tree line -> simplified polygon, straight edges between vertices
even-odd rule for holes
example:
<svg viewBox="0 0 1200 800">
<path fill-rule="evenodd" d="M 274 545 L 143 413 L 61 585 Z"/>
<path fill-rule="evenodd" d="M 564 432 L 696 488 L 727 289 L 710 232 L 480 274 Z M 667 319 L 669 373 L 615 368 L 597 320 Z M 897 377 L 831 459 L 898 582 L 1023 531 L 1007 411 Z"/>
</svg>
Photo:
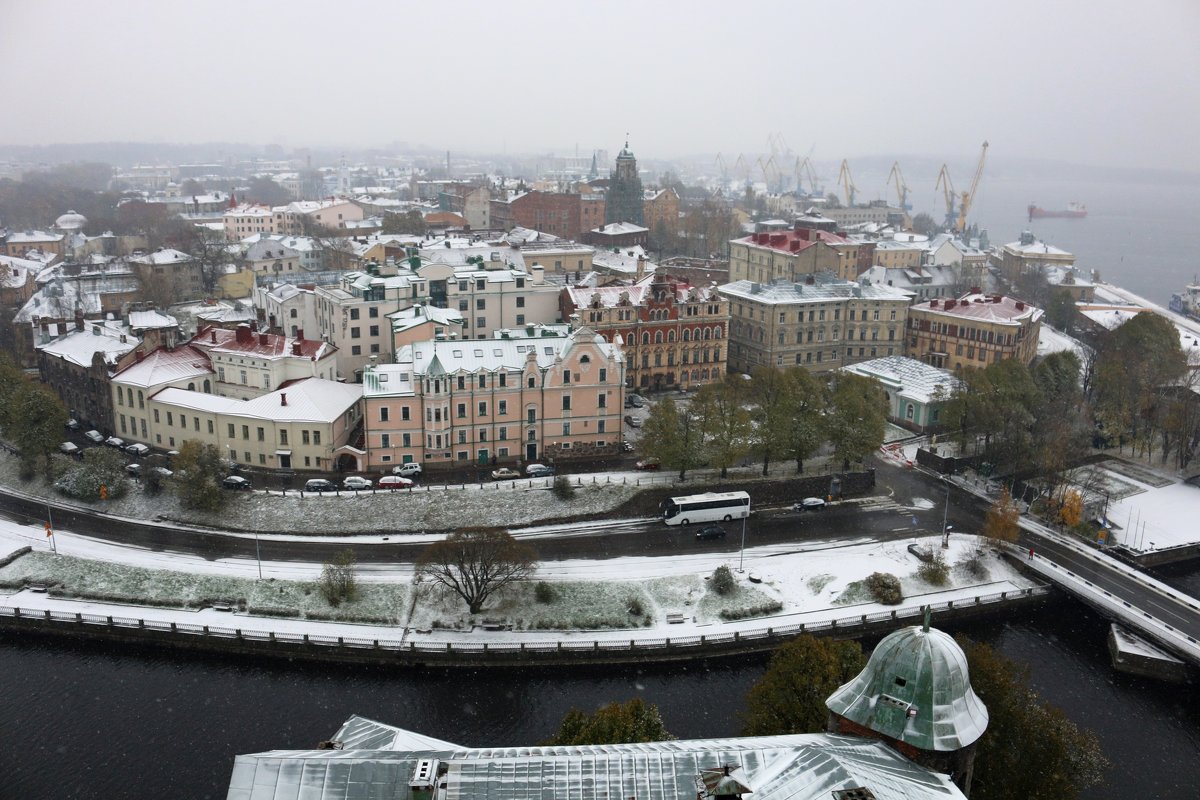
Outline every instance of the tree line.
<svg viewBox="0 0 1200 800">
<path fill-rule="evenodd" d="M 722 379 L 700 388 L 686 405 L 667 397 L 654 405 L 643 428 L 640 446 L 645 455 L 659 459 L 664 468 L 677 472 L 681 481 L 689 471 L 706 464 L 719 469 L 726 478 L 729 468 L 751 457 L 762 461 L 762 475 L 767 475 L 772 462 L 794 460 L 797 473 L 803 473 L 804 463 L 827 445 L 844 470 L 859 462 L 883 443 L 888 408 L 883 391 L 870 379 L 849 373 L 835 373 L 827 380 L 799 367 L 759 366 L 749 375 L 728 372 Z"/>
</svg>

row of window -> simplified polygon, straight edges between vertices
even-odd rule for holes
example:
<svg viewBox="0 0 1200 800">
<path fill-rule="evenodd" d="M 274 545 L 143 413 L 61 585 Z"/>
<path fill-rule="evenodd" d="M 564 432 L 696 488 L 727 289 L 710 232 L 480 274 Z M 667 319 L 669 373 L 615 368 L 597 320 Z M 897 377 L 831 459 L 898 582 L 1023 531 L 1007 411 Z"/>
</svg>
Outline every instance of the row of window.
<svg viewBox="0 0 1200 800">
<path fill-rule="evenodd" d="M 721 360 L 720 347 L 709 350 L 708 348 L 682 351 L 681 363 L 685 365 L 692 363 L 706 363 L 717 362 Z M 664 367 L 663 358 L 664 354 L 660 351 L 653 354 L 654 367 Z M 665 366 L 671 367 L 675 365 L 675 351 L 667 351 Z M 651 354 L 643 353 L 641 357 L 641 366 L 644 370 L 650 367 Z M 627 370 L 632 371 L 635 365 L 634 356 L 630 353 L 627 357 Z"/>
</svg>

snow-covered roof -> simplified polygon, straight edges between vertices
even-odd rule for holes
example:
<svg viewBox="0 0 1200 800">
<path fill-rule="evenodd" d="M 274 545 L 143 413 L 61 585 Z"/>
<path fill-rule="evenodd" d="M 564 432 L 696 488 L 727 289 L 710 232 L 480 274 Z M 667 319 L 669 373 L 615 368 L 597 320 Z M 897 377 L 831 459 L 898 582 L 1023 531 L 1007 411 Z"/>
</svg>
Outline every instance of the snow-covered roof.
<svg viewBox="0 0 1200 800">
<path fill-rule="evenodd" d="M 592 230 L 591 233 L 601 235 L 611 236 L 642 233 L 648 233 L 648 228 L 627 222 L 610 223 Z"/>
<path fill-rule="evenodd" d="M 1073 352 L 1080 360 L 1081 364 L 1085 362 L 1086 354 L 1091 351 L 1087 346 L 1062 332 L 1055 329 L 1049 325 L 1043 324 L 1039 330 L 1039 337 L 1037 345 L 1037 356 L 1041 358 L 1056 352 Z"/>
<path fill-rule="evenodd" d="M 46 344 L 38 345 L 37 349 L 48 355 L 60 358 L 85 368 L 91 365 L 96 353 L 104 353 L 105 360 L 110 363 L 115 362 L 116 358 L 131 350 L 139 343 L 137 339 L 95 323 L 87 323 L 84 331 L 73 331 L 57 338 Z"/>
<path fill-rule="evenodd" d="M 465 324 L 462 314 L 455 309 L 441 308 L 431 305 L 416 304 L 411 307 L 386 315 L 392 320 L 393 332 L 401 332 L 428 322 L 449 326 L 461 326 Z"/>
<path fill-rule="evenodd" d="M 752 235 L 735 240 L 739 244 L 793 254 L 804 250 L 820 242 L 830 245 L 842 245 L 853 244 L 850 240 L 838 234 L 822 230 L 803 228 L 798 230 L 770 231 L 753 233 Z"/>
<path fill-rule="evenodd" d="M 718 291 L 724 295 L 771 305 L 788 304 L 821 303 L 844 299 L 859 299 L 881 301 L 908 301 L 912 293 L 899 288 L 874 283 L 846 281 L 820 276 L 811 284 L 779 280 L 768 283 L 756 283 L 746 280 L 737 281 L 719 287 Z"/>
<path fill-rule="evenodd" d="M 672 800 L 697 796 L 697 782 L 709 776 L 722 777 L 724 765 L 734 764 L 736 776 L 756 800 L 827 800 L 840 789 L 867 788 L 877 800 L 938 800 L 964 797 L 948 776 L 917 765 L 879 740 L 828 734 L 809 734 L 585 746 L 522 746 L 467 748 L 433 740 L 427 744 L 415 734 L 352 717 L 333 738 L 344 743 L 342 750 L 274 751 L 236 757 L 228 796 L 248 799 L 298 797 L 303 789 L 314 800 L 365 800 L 376 797 L 407 796 L 419 762 L 436 759 L 449 769 L 437 780 L 445 785 L 446 796 L 465 800 L 491 800 L 495 798 L 568 797 L 574 800 L 603 800 L 636 795 L 641 800 Z M 345 746 L 347 740 L 361 743 L 362 750 Z M 375 742 L 392 745 L 386 748 L 368 749 Z"/>
<path fill-rule="evenodd" d="M 937 398 L 947 400 L 961 382 L 950 372 L 909 357 L 894 355 L 868 360 L 844 367 L 841 371 L 854 373 L 875 380 L 891 391 L 918 402 L 928 403 Z"/>
<path fill-rule="evenodd" d="M 1027 256 L 1073 256 L 1068 252 L 1039 240 L 1035 240 L 1031 242 L 1023 242 L 1019 240 L 1004 245 L 1003 249 L 1018 255 Z"/>
<path fill-rule="evenodd" d="M 268 207 L 260 205 L 239 205 L 225 212 L 223 216 L 230 217 L 271 217 L 273 213 L 272 209 Z"/>
<path fill-rule="evenodd" d="M 615 250 L 603 249 L 595 251 L 593 258 L 594 267 L 613 272 L 631 275 L 636 274 L 639 257 L 646 258 L 646 252 L 640 244 L 630 247 L 622 247 Z M 657 267 L 653 262 L 646 260 L 643 268 L 647 274 L 654 272 Z"/>
<path fill-rule="evenodd" d="M 969 293 L 957 299 L 940 300 L 936 299 L 914 305 L 911 310 L 950 317 L 987 322 L 996 324 L 1017 325 L 1040 320 L 1044 313 L 1041 309 L 1009 296 L 989 295 L 978 293 Z"/>
<path fill-rule="evenodd" d="M 173 328 L 178 326 L 178 320 L 171 316 L 153 311 L 129 311 L 129 326 L 131 330 L 141 330 L 163 328 Z"/>
<path fill-rule="evenodd" d="M 198 321 L 210 324 L 226 324 L 240 322 L 253 322 L 256 318 L 255 310 L 247 305 L 240 308 L 222 303 L 195 309 L 194 315 Z"/>
<path fill-rule="evenodd" d="M 297 358 L 320 360 L 336 352 L 336 346 L 320 340 L 294 338 L 278 334 L 255 333 L 246 325 L 240 325 L 237 330 L 213 327 L 206 327 L 198 331 L 191 344 L 214 355 L 241 355 L 272 360 L 276 359 Z"/>
<path fill-rule="evenodd" d="M 150 352 L 141 360 L 133 362 L 113 376 L 113 382 L 145 388 L 151 388 L 191 378 L 201 379 L 213 375 L 210 360 L 204 352 L 189 345 L 184 345 L 173 349 L 161 347 Z"/>
<path fill-rule="evenodd" d="M 564 290 L 576 308 L 586 308 L 615 307 L 619 305 L 639 306 L 644 302 L 652 287 L 668 288 L 673 284 L 675 291 L 675 299 L 676 303 L 701 302 L 711 299 L 720 299 L 717 288 L 709 287 L 694 287 L 682 279 L 677 280 L 665 275 L 647 275 L 639 281 L 630 284 L 598 287 L 568 286 Z"/>
<path fill-rule="evenodd" d="M 28 281 L 31 275 L 36 275 L 44 269 L 44 265 L 38 261 L 27 259 L 0 255 L 0 286 L 11 289 L 23 287 Z"/>
<path fill-rule="evenodd" d="M 286 384 L 275 391 L 246 401 L 172 387 L 166 388 L 153 396 L 156 402 L 203 412 L 283 422 L 333 423 L 362 397 L 362 387 L 358 384 L 347 384 L 313 377 Z"/>
<path fill-rule="evenodd" d="M 38 291 L 34 293 L 14 317 L 14 322 L 32 322 L 34 317 L 43 317 L 53 319 L 65 319 L 74 317 L 76 310 L 82 311 L 85 316 L 92 316 L 101 314 L 100 294 L 95 291 L 85 291 L 77 281 L 66 280 L 59 278 L 48 283 Z"/>
<path fill-rule="evenodd" d="M 280 234 L 270 234 L 256 233 L 241 240 L 242 245 L 247 246 L 247 258 L 254 259 L 269 257 L 263 254 L 269 251 L 278 253 L 281 249 L 285 249 L 303 253 L 313 252 L 322 249 L 320 243 L 311 237 Z"/>
<path fill-rule="evenodd" d="M 9 234 L 7 242 L 11 244 L 42 243 L 49 243 L 62 241 L 65 234 L 61 233 L 56 233 L 39 230 L 29 230 L 25 231 L 16 231 Z"/>
<path fill-rule="evenodd" d="M 170 248 L 163 248 L 145 255 L 131 258 L 130 261 L 134 263 L 148 265 L 169 265 L 189 262 L 194 260 L 192 256 L 186 253 Z"/>
</svg>

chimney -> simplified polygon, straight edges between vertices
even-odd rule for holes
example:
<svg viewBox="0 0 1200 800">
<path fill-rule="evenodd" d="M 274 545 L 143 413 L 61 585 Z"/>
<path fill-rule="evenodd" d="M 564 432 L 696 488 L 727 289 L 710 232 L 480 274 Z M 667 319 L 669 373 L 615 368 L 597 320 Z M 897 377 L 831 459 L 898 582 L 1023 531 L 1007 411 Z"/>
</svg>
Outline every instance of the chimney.
<svg viewBox="0 0 1200 800">
<path fill-rule="evenodd" d="M 253 334 L 249 325 L 245 323 L 241 323 L 236 328 L 235 340 L 240 344 L 250 344 L 253 340 Z"/>
<path fill-rule="evenodd" d="M 287 406 L 287 397 L 286 393 L 281 393 L 280 396 L 281 406 Z"/>
<path fill-rule="evenodd" d="M 139 348 L 135 351 L 136 361 L 139 363 L 143 361 L 145 355 L 143 350 Z"/>
<path fill-rule="evenodd" d="M 1018 301 L 1016 304 L 1016 310 L 1021 311 L 1025 310 L 1025 305 L 1023 301 Z"/>
<path fill-rule="evenodd" d="M 301 355 L 302 344 L 299 340 L 295 340 L 292 344 L 292 354 L 296 356 Z"/>
<path fill-rule="evenodd" d="M 217 343 L 217 337 L 214 329 L 210 331 L 210 340 L 213 344 Z"/>
<path fill-rule="evenodd" d="M 640 255 L 637 257 L 636 280 L 640 281 L 644 277 L 645 271 L 645 259 L 644 255 Z"/>
<path fill-rule="evenodd" d="M 268 335 L 265 333 L 258 333 L 258 344 L 265 347 L 268 343 Z"/>
<path fill-rule="evenodd" d="M 82 309 L 76 309 L 74 319 L 76 331 L 81 332 L 84 330 L 84 319 Z"/>
</svg>

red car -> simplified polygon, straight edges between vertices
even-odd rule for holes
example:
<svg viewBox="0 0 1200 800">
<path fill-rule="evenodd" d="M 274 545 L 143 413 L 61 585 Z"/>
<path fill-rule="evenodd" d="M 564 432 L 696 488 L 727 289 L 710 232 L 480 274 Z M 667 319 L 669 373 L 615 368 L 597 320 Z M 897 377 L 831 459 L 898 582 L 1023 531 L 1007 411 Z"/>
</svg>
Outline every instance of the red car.
<svg viewBox="0 0 1200 800">
<path fill-rule="evenodd" d="M 636 469 L 640 470 L 649 471 L 659 470 L 661 467 L 661 461 L 657 458 L 647 458 L 636 462 Z"/>
</svg>

